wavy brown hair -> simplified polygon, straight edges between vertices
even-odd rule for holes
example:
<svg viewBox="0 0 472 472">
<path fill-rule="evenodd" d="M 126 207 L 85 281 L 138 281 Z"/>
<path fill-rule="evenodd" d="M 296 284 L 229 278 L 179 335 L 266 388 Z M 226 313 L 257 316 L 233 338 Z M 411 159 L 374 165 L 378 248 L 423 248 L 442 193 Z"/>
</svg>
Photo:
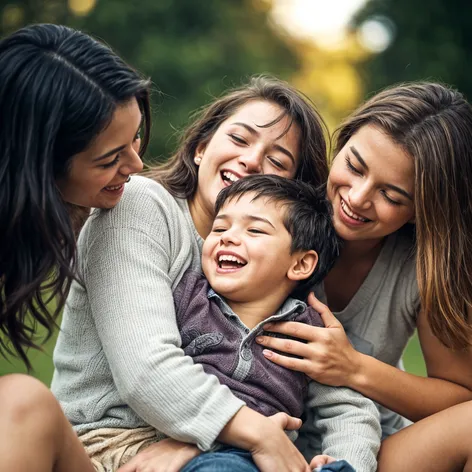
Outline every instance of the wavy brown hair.
<svg viewBox="0 0 472 472">
<path fill-rule="evenodd" d="M 434 335 L 447 347 L 461 349 L 471 346 L 472 330 L 468 317 L 472 306 L 472 107 L 457 90 L 438 83 L 421 82 L 404 84 L 384 90 L 369 100 L 351 115 L 336 131 L 336 155 L 353 135 L 364 125 L 373 125 L 382 131 L 405 150 L 415 161 L 415 192 L 416 270 L 422 309 L 426 314 Z"/>
<path fill-rule="evenodd" d="M 156 166 L 150 169 L 146 175 L 158 181 L 172 194 L 177 197 L 192 199 L 197 189 L 198 175 L 198 169 L 193 160 L 198 146 L 209 142 L 221 123 L 237 112 L 238 109 L 250 101 L 261 100 L 277 104 L 285 111 L 274 121 L 265 125 L 266 127 L 274 125 L 286 116 L 290 117 L 290 125 L 295 122 L 299 127 L 301 132 L 300 143 L 300 162 L 295 178 L 317 186 L 326 183 L 328 174 L 326 137 L 328 131 L 324 122 L 311 101 L 287 83 L 277 79 L 265 76 L 257 76 L 250 79 L 249 83 L 237 88 L 230 90 L 215 100 L 196 114 L 194 120 L 183 133 L 176 152 L 165 164 Z"/>
</svg>

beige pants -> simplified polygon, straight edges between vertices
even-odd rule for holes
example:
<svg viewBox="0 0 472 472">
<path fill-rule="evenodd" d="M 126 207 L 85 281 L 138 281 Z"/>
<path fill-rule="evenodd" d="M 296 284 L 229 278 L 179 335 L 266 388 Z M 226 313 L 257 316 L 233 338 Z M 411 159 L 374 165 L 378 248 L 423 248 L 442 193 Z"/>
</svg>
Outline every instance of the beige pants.
<svg viewBox="0 0 472 472">
<path fill-rule="evenodd" d="M 139 451 L 164 438 L 164 436 L 151 427 L 144 427 L 134 429 L 106 428 L 93 430 L 79 436 L 80 439 L 95 468 L 96 472 L 116 472 L 117 469 L 125 464 L 136 455 Z"/>
</svg>

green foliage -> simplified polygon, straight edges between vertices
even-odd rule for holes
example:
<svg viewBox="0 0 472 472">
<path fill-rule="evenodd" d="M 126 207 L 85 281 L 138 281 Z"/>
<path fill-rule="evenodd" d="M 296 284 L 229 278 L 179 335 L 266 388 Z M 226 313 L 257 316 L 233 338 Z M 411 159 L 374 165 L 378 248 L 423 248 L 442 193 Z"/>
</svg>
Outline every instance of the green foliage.
<svg viewBox="0 0 472 472">
<path fill-rule="evenodd" d="M 218 0 L 143 0 L 136 2 L 125 0 L 97 0 L 95 6 L 87 16 L 77 17 L 70 12 L 67 0 L 18 0 L 10 2 L 0 0 L 1 25 L 0 36 L 7 34 L 25 24 L 33 22 L 50 22 L 67 24 L 82 30 L 106 42 L 129 63 L 153 80 L 155 92 L 153 96 L 153 132 L 148 158 L 166 159 L 175 147 L 175 131 L 183 128 L 189 120 L 189 113 L 203 106 L 229 87 L 240 84 L 253 74 L 269 73 L 288 80 L 299 68 L 298 60 L 288 37 L 283 35 L 270 23 L 269 16 L 270 3 L 266 0 L 232 0 L 223 2 Z"/>
<path fill-rule="evenodd" d="M 290 41 L 270 24 L 268 13 L 270 2 L 266 0 L 142 0 L 138 3 L 127 0 L 98 0 L 95 7 L 87 17 L 73 17 L 66 0 L 0 0 L 0 37 L 26 24 L 34 22 L 50 22 L 68 24 L 104 40 L 131 64 L 155 82 L 154 105 L 154 122 L 149 156 L 164 158 L 173 151 L 175 129 L 181 129 L 188 121 L 190 112 L 204 105 L 228 87 L 239 84 L 251 74 L 268 73 L 288 79 L 295 75 L 300 66 Z M 392 48 L 367 65 L 371 74 L 371 90 L 396 81 L 434 76 L 455 84 L 466 92 L 470 66 L 467 64 L 465 52 L 470 43 L 471 29 L 466 27 L 472 20 L 472 15 L 462 15 L 460 5 L 465 8 L 466 1 L 452 0 L 446 5 L 439 0 L 427 2 L 396 0 L 388 2 L 374 1 L 362 12 L 363 17 L 381 12 L 391 17 L 398 27 L 398 38 Z M 53 369 L 51 357 L 55 339 L 51 339 L 44 347 L 44 352 L 29 351 L 34 375 L 49 384 Z M 416 373 L 425 374 L 417 339 L 415 337 L 407 349 L 405 363 L 408 370 Z M 26 371 L 20 361 L 0 357 L 0 374 Z M 441 39 L 439 50 L 432 39 Z"/>
<path fill-rule="evenodd" d="M 35 339 L 38 341 L 38 345 L 42 344 L 41 350 L 29 349 L 27 354 L 32 366 L 32 370 L 29 372 L 28 371 L 24 363 L 17 357 L 9 355 L 5 357 L 0 354 L 0 376 L 5 374 L 14 373 L 29 373 L 46 384 L 49 385 L 53 372 L 52 354 L 55 345 L 58 332 L 56 331 L 51 338 L 44 343 L 40 343 L 45 339 L 46 332 L 43 327 L 38 327 Z M 57 323 L 60 324 L 60 318 Z"/>
<path fill-rule="evenodd" d="M 138 3 L 127 0 L 100 0 L 93 11 L 86 17 L 73 19 L 70 24 L 106 41 L 127 61 L 152 79 L 155 85 L 154 102 L 154 120 L 150 156 L 162 159 L 171 153 L 175 145 L 175 129 L 181 129 L 188 121 L 190 112 L 211 101 L 212 97 L 220 95 L 229 86 L 238 85 L 251 74 L 268 73 L 287 78 L 297 69 L 297 61 L 286 38 L 279 36 L 269 23 L 267 7 L 263 9 L 264 3 L 236 0 L 222 2 L 218 0 L 197 1 L 193 0 L 142 0 Z"/>
<path fill-rule="evenodd" d="M 381 15 L 387 17 L 393 22 L 395 29 L 394 41 L 386 51 L 374 57 L 364 65 L 363 71 L 365 75 L 368 90 L 375 91 L 388 85 L 404 81 L 425 79 L 442 81 L 456 87 L 472 99 L 472 83 L 470 79 L 472 72 L 472 64 L 469 60 L 472 43 L 472 5 L 469 0 L 430 0 L 426 2 L 421 0 L 371 0 L 357 16 L 355 22 L 358 26 L 365 19 Z"/>
</svg>

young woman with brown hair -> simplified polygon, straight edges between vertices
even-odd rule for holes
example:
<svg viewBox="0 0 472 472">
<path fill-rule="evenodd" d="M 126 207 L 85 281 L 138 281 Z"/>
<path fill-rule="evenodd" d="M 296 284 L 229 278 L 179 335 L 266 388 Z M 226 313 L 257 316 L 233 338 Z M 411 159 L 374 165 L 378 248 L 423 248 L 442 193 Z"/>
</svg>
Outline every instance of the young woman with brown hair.
<svg viewBox="0 0 472 472">
<path fill-rule="evenodd" d="M 210 231 L 214 216 L 214 205 L 219 191 L 245 175 L 265 173 L 301 179 L 317 185 L 326 181 L 328 171 L 323 123 L 313 106 L 285 82 L 258 76 L 248 84 L 224 95 L 205 108 L 183 136 L 180 147 L 168 163 L 150 172 L 154 180 L 138 177 L 133 178 L 119 204 L 111 210 L 94 212 L 83 229 L 79 239 L 79 266 L 84 285 L 73 284 L 63 316 L 63 321 L 54 356 L 55 368 L 52 389 L 75 428 L 98 470 L 115 470 L 147 445 L 146 454 L 165 448 L 169 440 L 150 446 L 165 435 L 198 445 L 201 450 L 209 450 L 217 439 L 252 452 L 255 462 L 262 471 L 309 471 L 309 466 L 282 430 L 290 419 L 283 414 L 276 423 L 248 408 L 213 376 L 208 375 L 179 349 L 181 342 L 175 317 L 173 291 L 186 269 L 200 267 L 202 242 Z M 176 459 L 172 449 L 173 470 L 179 470 L 185 460 Z M 199 450 L 188 446 L 183 455 L 187 461 Z M 161 458 L 152 470 L 161 470 L 163 462 Z"/>
<path fill-rule="evenodd" d="M 295 323 L 270 326 L 268 330 L 302 338 L 305 343 L 264 337 L 258 341 L 265 346 L 267 359 L 289 368 L 302 371 L 319 382 L 350 387 L 379 403 L 385 439 L 379 457 L 379 471 L 415 470 L 442 471 L 472 470 L 472 347 L 472 276 L 472 185 L 472 107 L 458 91 L 436 83 L 412 83 L 388 89 L 373 97 L 352 114 L 338 130 L 336 150 L 328 181 L 327 192 L 333 206 L 333 219 L 337 232 L 344 242 L 340 258 L 323 283 L 315 289 L 312 304 L 322 315 L 328 329 L 323 330 Z M 417 327 L 428 373 L 428 378 L 416 376 L 397 368 L 406 344 Z M 286 357 L 272 350 L 289 352 L 303 358 Z M 302 438 L 301 447 L 308 451 L 317 445 L 304 443 Z M 402 416 L 416 423 L 406 428 L 407 423 Z"/>
</svg>

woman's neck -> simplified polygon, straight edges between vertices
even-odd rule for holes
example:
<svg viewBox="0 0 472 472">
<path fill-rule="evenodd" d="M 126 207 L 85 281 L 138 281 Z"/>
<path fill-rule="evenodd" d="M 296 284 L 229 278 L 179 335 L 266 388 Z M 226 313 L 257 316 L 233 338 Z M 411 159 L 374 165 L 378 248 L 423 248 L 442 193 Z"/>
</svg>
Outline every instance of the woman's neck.
<svg viewBox="0 0 472 472">
<path fill-rule="evenodd" d="M 339 312 L 345 309 L 364 282 L 366 278 L 372 269 L 382 248 L 385 238 L 379 240 L 361 241 L 345 241 L 340 256 L 324 281 L 324 288 L 328 305 L 334 312 Z"/>
<path fill-rule="evenodd" d="M 211 231 L 212 226 L 214 217 L 213 213 L 210 214 L 201 203 L 198 198 L 199 197 L 194 197 L 191 201 L 189 198 L 188 203 L 189 209 L 194 225 L 199 235 L 204 239 L 208 236 Z"/>
<path fill-rule="evenodd" d="M 343 263 L 356 263 L 356 261 L 376 260 L 382 248 L 386 238 L 381 238 L 381 239 L 357 241 L 344 241 L 340 254 L 339 261 Z"/>
</svg>

